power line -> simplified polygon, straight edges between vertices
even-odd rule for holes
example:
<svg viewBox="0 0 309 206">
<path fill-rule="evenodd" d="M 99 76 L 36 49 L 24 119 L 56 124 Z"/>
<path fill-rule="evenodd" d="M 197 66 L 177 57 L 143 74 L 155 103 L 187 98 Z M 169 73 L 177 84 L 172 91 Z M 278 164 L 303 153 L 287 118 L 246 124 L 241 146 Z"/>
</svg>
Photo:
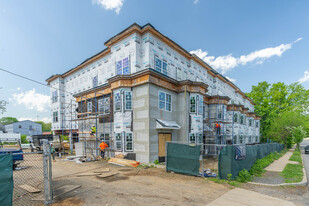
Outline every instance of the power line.
<svg viewBox="0 0 309 206">
<path fill-rule="evenodd" d="M 47 85 L 43 83 L 29 78 L 15 73 L 9 71 L 4 69 L 0 68 L 0 70 L 15 76 L 17 76 L 21 78 L 25 79 L 29 81 L 31 81 L 38 84 L 51 88 L 67 93 L 71 94 L 72 96 L 73 94 L 73 93 L 57 88 Z"/>
</svg>

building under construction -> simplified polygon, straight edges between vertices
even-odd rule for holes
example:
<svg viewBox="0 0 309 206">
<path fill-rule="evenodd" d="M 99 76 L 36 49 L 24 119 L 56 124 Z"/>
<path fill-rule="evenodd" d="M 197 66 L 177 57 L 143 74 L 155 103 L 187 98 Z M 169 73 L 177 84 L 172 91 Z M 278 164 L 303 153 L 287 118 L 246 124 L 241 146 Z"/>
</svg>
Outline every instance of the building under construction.
<svg viewBox="0 0 309 206">
<path fill-rule="evenodd" d="M 75 139 L 75 149 L 77 153 L 86 155 L 90 154 L 97 155 L 98 141 L 105 140 L 109 146 L 110 157 L 120 152 L 132 159 L 147 163 L 157 160 L 164 161 L 165 155 L 165 141 L 189 143 L 203 143 L 205 154 L 217 154 L 218 145 L 235 144 L 253 144 L 259 142 L 260 117 L 254 115 L 254 103 L 235 85 L 217 72 L 195 55 L 188 52 L 149 24 L 142 27 L 134 24 L 110 39 L 105 44 L 107 48 L 65 73 L 52 76 L 46 80 L 51 87 L 52 115 L 53 119 L 52 128 L 55 134 L 66 134 Z M 92 126 L 96 128 L 95 133 L 91 131 Z"/>
</svg>

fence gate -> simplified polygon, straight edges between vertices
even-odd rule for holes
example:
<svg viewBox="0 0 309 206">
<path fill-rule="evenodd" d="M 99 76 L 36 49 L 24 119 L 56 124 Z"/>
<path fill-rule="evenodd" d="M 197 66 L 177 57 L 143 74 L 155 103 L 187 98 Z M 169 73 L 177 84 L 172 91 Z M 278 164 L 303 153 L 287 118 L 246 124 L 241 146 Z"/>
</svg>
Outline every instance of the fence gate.
<svg viewBox="0 0 309 206">
<path fill-rule="evenodd" d="M 43 146 L 44 150 L 39 152 L 30 152 L 30 150 L 25 149 L 23 154 L 24 158 L 24 161 L 20 163 L 17 167 L 13 172 L 14 189 L 13 192 L 13 205 L 19 206 L 36 205 L 44 204 L 45 205 L 49 205 L 52 201 L 52 168 L 51 161 L 50 146 L 48 142 L 44 142 Z"/>
</svg>

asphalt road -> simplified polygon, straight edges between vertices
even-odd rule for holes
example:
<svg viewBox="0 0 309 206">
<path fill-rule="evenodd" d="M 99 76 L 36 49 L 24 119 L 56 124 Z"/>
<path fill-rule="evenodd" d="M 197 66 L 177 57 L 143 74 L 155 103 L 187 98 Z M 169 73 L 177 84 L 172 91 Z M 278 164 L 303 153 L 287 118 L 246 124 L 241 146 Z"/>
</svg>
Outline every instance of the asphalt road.
<svg viewBox="0 0 309 206">
<path fill-rule="evenodd" d="M 307 177 L 308 179 L 309 177 L 309 154 L 304 154 L 304 147 L 308 145 L 309 145 L 309 138 L 306 139 L 305 138 L 301 144 L 300 143 L 303 160 L 303 163 L 306 171 Z M 309 189 L 309 185 L 307 185 L 308 191 Z"/>
</svg>

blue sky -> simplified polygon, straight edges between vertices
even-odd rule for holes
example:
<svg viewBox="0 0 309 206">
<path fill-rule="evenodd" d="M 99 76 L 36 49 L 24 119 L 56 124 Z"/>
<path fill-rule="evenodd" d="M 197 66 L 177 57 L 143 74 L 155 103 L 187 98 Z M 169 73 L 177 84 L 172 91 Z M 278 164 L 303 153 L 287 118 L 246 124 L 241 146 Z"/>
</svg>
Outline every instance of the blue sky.
<svg viewBox="0 0 309 206">
<path fill-rule="evenodd" d="M 309 85 L 309 1 L 305 0 L 292 1 L 278 0 L 269 1 L 221 0 L 111 0 L 85 0 L 81 1 L 71 0 L 55 0 L 51 1 L 29 0 L 25 1 L 11 0 L 0 0 L 0 68 L 6 69 L 42 82 L 50 76 L 57 73 L 63 73 L 79 64 L 87 58 L 97 53 L 105 48 L 104 42 L 130 25 L 135 22 L 141 25 L 150 23 L 162 33 L 169 37 L 188 51 L 193 51 L 216 69 L 234 81 L 239 88 L 245 92 L 249 92 L 252 86 L 264 80 L 272 83 L 280 81 L 288 84 L 299 81 L 308 89 Z M 0 116 L 12 116 L 20 119 L 45 120 L 50 120 L 48 88 L 11 75 L 0 71 L 0 99 L 8 100 L 7 112 Z"/>
</svg>

